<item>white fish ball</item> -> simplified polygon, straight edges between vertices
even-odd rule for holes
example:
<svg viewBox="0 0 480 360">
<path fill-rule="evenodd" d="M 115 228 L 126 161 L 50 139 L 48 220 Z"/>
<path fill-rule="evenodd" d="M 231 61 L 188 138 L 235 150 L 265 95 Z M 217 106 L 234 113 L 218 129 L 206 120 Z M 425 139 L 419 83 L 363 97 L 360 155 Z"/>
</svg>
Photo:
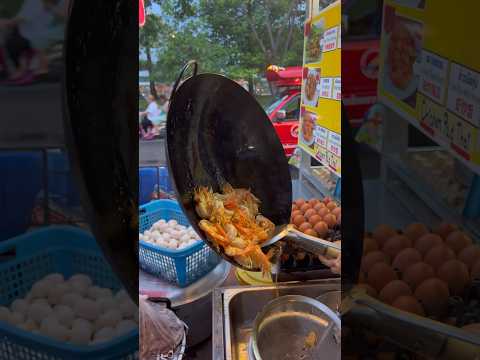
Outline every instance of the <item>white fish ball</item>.
<svg viewBox="0 0 480 360">
<path fill-rule="evenodd" d="M 116 336 L 120 336 L 124 334 L 128 333 L 133 330 L 138 328 L 138 325 L 132 320 L 123 320 L 119 322 L 115 328 L 115 334 Z"/>
<path fill-rule="evenodd" d="M 29 307 L 28 312 L 28 317 L 34 320 L 38 323 L 41 323 L 41 321 L 51 315 L 53 311 L 51 307 L 47 304 L 35 303 Z"/>
<path fill-rule="evenodd" d="M 75 318 L 72 324 L 72 328 L 75 327 L 82 327 L 88 329 L 90 333 L 93 333 L 93 326 L 92 322 L 89 321 L 81 318 Z"/>
<path fill-rule="evenodd" d="M 176 220 L 172 219 L 168 221 L 167 224 L 172 227 L 176 226 L 178 223 Z"/>
<path fill-rule="evenodd" d="M 60 324 L 55 317 L 48 317 L 43 319 L 41 323 L 40 329 L 40 333 L 58 341 L 66 341 L 70 336 L 70 332 L 68 328 Z"/>
<path fill-rule="evenodd" d="M 102 313 L 105 312 L 109 309 L 111 309 L 115 307 L 116 306 L 116 302 L 113 297 L 103 297 L 105 298 L 100 298 L 96 300 L 97 304 L 100 306 L 100 310 Z"/>
<path fill-rule="evenodd" d="M 100 308 L 99 304 L 94 301 L 90 299 L 83 299 L 78 301 L 74 304 L 74 305 L 73 309 L 76 316 L 88 320 L 94 320 L 98 318 L 100 314 Z"/>
<path fill-rule="evenodd" d="M 62 296 L 60 304 L 66 305 L 72 308 L 73 308 L 75 303 L 83 299 L 84 298 L 80 295 L 76 293 L 67 293 Z"/>
<path fill-rule="evenodd" d="M 68 306 L 60 304 L 60 305 L 55 306 L 54 310 L 54 314 L 60 324 L 70 328 L 72 325 L 75 315 L 73 309 Z"/>
<path fill-rule="evenodd" d="M 50 288 L 50 284 L 45 281 L 41 280 L 32 285 L 31 294 L 32 299 L 41 298 L 45 298 L 48 296 L 48 292 Z"/>
<path fill-rule="evenodd" d="M 120 311 L 115 309 L 111 309 L 106 312 L 100 315 L 100 317 L 96 320 L 94 325 L 95 329 L 99 329 L 107 327 L 111 327 L 114 328 L 122 319 L 122 315 Z"/>
<path fill-rule="evenodd" d="M 52 288 L 51 287 L 48 293 L 48 300 L 49 304 L 53 305 L 60 304 L 64 295 L 68 293 L 71 289 L 71 283 L 63 282 L 64 283 L 59 283 L 55 284 Z"/>
<path fill-rule="evenodd" d="M 17 312 L 21 313 L 25 315 L 27 314 L 29 306 L 29 304 L 26 300 L 22 299 L 17 299 L 12 302 L 11 307 L 12 312 Z"/>
<path fill-rule="evenodd" d="M 71 287 L 70 291 L 74 293 L 76 293 L 82 296 L 83 297 L 87 295 L 87 292 L 90 285 L 83 281 L 75 280 L 77 281 L 69 281 L 70 287 Z"/>
<path fill-rule="evenodd" d="M 84 283 L 87 287 L 91 286 L 93 282 L 91 278 L 88 275 L 79 273 L 72 276 L 69 280 L 71 282 L 79 282 Z"/>
<path fill-rule="evenodd" d="M 68 341 L 76 345 L 86 345 L 89 343 L 92 336 L 92 331 L 91 327 L 83 326 L 78 324 L 74 324 L 71 329 L 70 334 Z"/>
</svg>

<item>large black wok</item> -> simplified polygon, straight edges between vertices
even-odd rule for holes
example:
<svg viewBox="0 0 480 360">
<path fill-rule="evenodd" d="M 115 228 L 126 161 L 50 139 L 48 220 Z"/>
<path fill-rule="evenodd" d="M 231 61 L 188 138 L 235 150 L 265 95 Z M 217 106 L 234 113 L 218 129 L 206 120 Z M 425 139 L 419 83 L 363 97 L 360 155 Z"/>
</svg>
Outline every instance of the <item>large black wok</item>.
<svg viewBox="0 0 480 360">
<path fill-rule="evenodd" d="M 235 188 L 249 188 L 255 196 L 261 200 L 260 212 L 277 225 L 289 223 L 292 199 L 291 179 L 287 160 L 273 126 L 262 107 L 245 89 L 235 82 L 221 75 L 207 73 L 197 74 L 197 65 L 194 60 L 186 65 L 173 89 L 171 97 L 167 120 L 166 152 L 170 171 L 180 204 L 193 227 L 212 248 L 216 249 L 198 226 L 200 217 L 196 214 L 193 193 L 196 186 L 210 186 L 215 191 L 220 192 L 221 186 L 227 182 Z M 185 71 L 189 66 L 193 67 L 193 75 L 179 85 Z M 219 254 L 238 267 L 243 267 L 225 254 Z M 247 270 L 259 270 L 251 268 Z"/>
</svg>

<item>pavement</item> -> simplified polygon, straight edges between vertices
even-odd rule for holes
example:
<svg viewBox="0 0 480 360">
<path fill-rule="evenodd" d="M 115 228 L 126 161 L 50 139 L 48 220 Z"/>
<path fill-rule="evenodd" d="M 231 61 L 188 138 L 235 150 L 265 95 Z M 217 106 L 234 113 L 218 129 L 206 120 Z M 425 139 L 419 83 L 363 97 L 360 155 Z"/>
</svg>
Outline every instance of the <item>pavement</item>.
<svg viewBox="0 0 480 360">
<path fill-rule="evenodd" d="M 145 141 L 141 140 L 139 142 L 139 167 L 152 166 L 166 166 L 165 141 L 164 139 L 159 139 L 157 140 L 149 140 Z"/>
</svg>

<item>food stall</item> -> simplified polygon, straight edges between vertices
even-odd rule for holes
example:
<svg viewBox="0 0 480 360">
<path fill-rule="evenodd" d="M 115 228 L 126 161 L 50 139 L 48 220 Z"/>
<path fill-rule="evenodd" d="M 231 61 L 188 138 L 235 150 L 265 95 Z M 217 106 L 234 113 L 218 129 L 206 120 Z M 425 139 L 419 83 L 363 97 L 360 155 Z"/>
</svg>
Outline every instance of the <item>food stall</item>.
<svg viewBox="0 0 480 360">
<path fill-rule="evenodd" d="M 314 91 L 315 103 L 302 91 L 302 113 L 314 114 L 316 121 L 314 125 L 316 143 L 311 142 L 306 116 L 301 119 L 300 128 L 305 127 L 300 145 L 303 156 L 317 160 L 321 165 L 300 167 L 304 173 L 297 178 L 293 177 L 286 157 L 284 148 L 267 115 L 253 97 L 231 80 L 212 74 L 196 75 L 197 62 L 188 63 L 182 72 L 192 71 L 192 75 L 174 85 L 167 122 L 166 147 L 169 172 L 177 200 L 162 199 L 145 203 L 140 208 L 139 231 L 140 293 L 172 310 L 188 327 L 185 350 L 179 340 L 172 347 L 172 356 L 200 359 L 277 358 L 282 354 L 313 356 L 321 350 L 331 359 L 340 358 L 340 348 L 338 307 L 340 299 L 340 278 L 319 260 L 319 254 L 335 259 L 341 250 L 340 144 L 340 0 L 323 8 L 308 13 L 305 29 L 322 24 L 321 31 L 306 31 L 306 49 L 312 49 L 303 69 L 313 68 L 318 74 L 318 89 L 322 81 L 324 92 Z M 270 241 L 278 235 L 280 240 L 262 249 L 255 243 L 234 249 L 223 242 L 225 238 L 220 227 L 208 228 L 218 221 L 208 204 L 210 197 L 223 202 L 221 207 L 233 212 L 232 223 L 241 219 L 259 234 L 268 230 Z M 286 326 L 294 330 L 287 332 L 264 329 L 270 323 L 279 328 Z M 250 241 L 241 226 L 235 226 L 241 240 Z M 313 86 L 304 70 L 302 89 Z M 283 347 L 272 347 L 272 335 L 278 340 L 284 338 Z M 219 185 L 219 178 L 227 179 L 232 186 Z M 243 216 L 238 215 L 235 201 L 239 201 Z M 210 93 L 198 93 L 205 85 L 211 89 Z M 251 212 L 257 214 L 252 223 L 249 217 Z M 275 224 L 282 229 L 275 237 Z M 173 130 L 185 135 L 173 137 Z M 288 315 L 281 318 L 275 315 L 280 312 Z"/>
<path fill-rule="evenodd" d="M 375 357 L 382 353 L 400 354 L 407 359 L 416 359 L 420 356 L 445 359 L 474 359 L 480 348 L 478 332 L 478 282 L 480 265 L 478 176 L 480 168 L 478 140 L 479 114 L 478 84 L 480 65 L 472 44 L 477 4 L 462 1 L 453 6 L 448 2 L 422 1 L 388 1 L 384 2 L 378 94 L 379 101 L 374 107 L 358 138 L 377 152 L 380 160 L 379 178 L 364 179 L 366 228 L 359 286 L 367 295 L 356 303 L 368 304 L 368 310 L 353 311 L 348 349 L 357 349 L 348 355 Z"/>
</svg>

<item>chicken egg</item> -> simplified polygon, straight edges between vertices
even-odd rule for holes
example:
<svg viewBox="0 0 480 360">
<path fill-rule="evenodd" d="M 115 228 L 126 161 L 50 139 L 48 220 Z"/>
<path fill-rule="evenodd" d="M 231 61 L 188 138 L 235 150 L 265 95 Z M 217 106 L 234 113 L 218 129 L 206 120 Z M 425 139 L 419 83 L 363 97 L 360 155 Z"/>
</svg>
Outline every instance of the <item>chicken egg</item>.
<svg viewBox="0 0 480 360">
<path fill-rule="evenodd" d="M 296 216 L 293 220 L 293 224 L 298 227 L 305 222 L 305 218 L 301 215 Z"/>
<path fill-rule="evenodd" d="M 321 202 L 317 203 L 314 207 L 314 210 L 318 213 L 322 208 L 326 208 L 325 204 Z"/>
<path fill-rule="evenodd" d="M 310 205 L 307 203 L 303 204 L 300 208 L 300 209 L 304 214 L 307 210 L 311 209 L 311 205 Z"/>
<path fill-rule="evenodd" d="M 421 261 L 422 257 L 419 251 L 413 248 L 407 248 L 400 251 L 395 257 L 392 263 L 393 268 L 403 273 L 407 268 L 416 263 Z"/>
<path fill-rule="evenodd" d="M 468 269 L 472 269 L 473 265 L 480 259 L 480 247 L 477 245 L 471 245 L 464 248 L 464 249 L 460 251 L 458 256 L 458 260 L 462 261 L 468 268 Z"/>
<path fill-rule="evenodd" d="M 470 237 L 466 234 L 464 232 L 460 231 L 457 230 L 450 233 L 447 237 L 445 242 L 447 246 L 448 246 L 457 254 L 466 247 L 472 245 L 472 241 Z"/>
<path fill-rule="evenodd" d="M 442 222 L 434 229 L 434 233 L 435 233 L 440 236 L 444 239 L 446 239 L 451 232 L 458 230 L 458 226 L 457 226 L 453 224 Z"/>
<path fill-rule="evenodd" d="M 398 297 L 403 296 L 411 296 L 412 292 L 408 284 L 401 280 L 394 280 L 389 283 L 383 287 L 379 294 L 379 299 L 384 302 L 388 304 L 392 304 Z"/>
<path fill-rule="evenodd" d="M 435 273 L 431 266 L 423 262 L 417 262 L 407 268 L 403 274 L 402 278 L 414 291 L 418 285 L 427 279 L 434 277 Z"/>
<path fill-rule="evenodd" d="M 305 222 L 303 223 L 299 226 L 299 230 L 303 232 L 304 232 L 308 229 L 311 229 L 312 227 L 311 223 Z"/>
<path fill-rule="evenodd" d="M 385 241 L 383 246 L 382 251 L 386 254 L 391 258 L 393 258 L 402 250 L 408 247 L 409 241 L 409 240 L 406 236 L 402 235 L 395 235 Z"/>
<path fill-rule="evenodd" d="M 390 265 L 383 262 L 378 262 L 371 267 L 367 274 L 367 283 L 377 290 L 379 293 L 383 288 L 386 285 L 390 282 L 399 278 L 396 273 Z"/>
<path fill-rule="evenodd" d="M 318 216 L 315 210 L 311 208 L 309 209 L 305 212 L 304 217 L 309 220 L 313 215 Z"/>
<path fill-rule="evenodd" d="M 380 251 L 373 251 L 363 256 L 361 263 L 361 270 L 366 273 L 368 273 L 373 265 L 374 265 L 379 262 L 381 262 L 389 264 L 390 262 L 389 258 L 387 255 Z"/>
<path fill-rule="evenodd" d="M 427 315 L 432 316 L 443 316 L 447 312 L 448 304 L 449 292 L 448 285 L 440 279 L 436 278 L 429 278 L 420 284 L 415 291 L 414 295 L 417 299 L 422 305 Z"/>
<path fill-rule="evenodd" d="M 383 247 L 383 245 L 386 241 L 388 239 L 393 236 L 397 234 L 397 233 L 391 226 L 384 224 L 379 224 L 373 231 L 372 235 L 375 240 L 376 240 L 379 247 Z"/>
<path fill-rule="evenodd" d="M 417 239 L 414 246 L 422 255 L 423 256 L 431 249 L 436 246 L 444 244 L 443 243 L 442 238 L 435 234 L 429 233 L 424 235 Z"/>
<path fill-rule="evenodd" d="M 323 221 L 331 228 L 336 224 L 336 219 L 335 215 L 331 214 L 328 214 L 323 217 Z"/>
<path fill-rule="evenodd" d="M 470 278 L 467 266 L 462 262 L 456 259 L 452 259 L 447 261 L 438 268 L 437 273 L 438 278 L 444 281 L 448 285 L 450 292 L 450 294 L 459 296 L 463 295 L 465 289 L 470 282 Z"/>
<path fill-rule="evenodd" d="M 392 304 L 392 306 L 400 310 L 422 316 L 426 315 L 422 306 L 416 298 L 410 295 L 405 295 L 398 297 Z"/>
<path fill-rule="evenodd" d="M 327 234 L 328 230 L 328 226 L 325 222 L 321 221 L 320 221 L 316 223 L 313 228 L 320 238 L 322 238 Z"/>
<path fill-rule="evenodd" d="M 365 237 L 363 240 L 363 254 L 365 255 L 371 252 L 379 250 L 378 249 L 378 245 L 374 239 L 370 237 Z"/>
<path fill-rule="evenodd" d="M 447 245 L 441 244 L 443 245 L 438 245 L 429 250 L 426 254 L 423 261 L 431 266 L 436 270 L 444 263 L 449 260 L 455 259 L 455 254 Z"/>
<path fill-rule="evenodd" d="M 413 244 L 421 237 L 429 233 L 428 229 L 424 224 L 420 223 L 410 223 L 404 230 L 404 234 L 409 238 L 410 238 L 413 243 Z"/>
</svg>

